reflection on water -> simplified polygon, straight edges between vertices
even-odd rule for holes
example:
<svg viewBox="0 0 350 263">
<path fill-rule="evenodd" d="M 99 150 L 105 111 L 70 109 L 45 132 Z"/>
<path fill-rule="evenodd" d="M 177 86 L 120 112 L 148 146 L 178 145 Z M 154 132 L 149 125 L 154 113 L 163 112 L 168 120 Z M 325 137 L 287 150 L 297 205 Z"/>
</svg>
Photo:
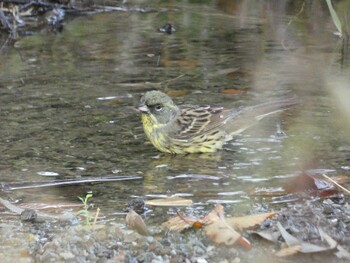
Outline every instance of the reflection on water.
<svg viewBox="0 0 350 263">
<path fill-rule="evenodd" d="M 77 18 L 67 23 L 61 34 L 39 34 L 19 40 L 13 48 L 7 47 L 0 55 L 0 122 L 0 171 L 1 181 L 9 182 L 14 181 L 47 180 L 43 172 L 54 173 L 57 179 L 131 175 L 143 176 L 140 181 L 98 183 L 52 188 L 46 190 L 17 192 L 17 198 L 37 202 L 39 198 L 73 200 L 89 191 L 94 193 L 94 200 L 107 215 L 119 210 L 135 196 L 190 195 L 197 204 L 224 202 L 235 207 L 242 205 L 249 207 L 262 200 L 250 194 L 264 188 L 278 191 L 288 177 L 303 167 L 340 170 L 348 165 L 349 141 L 348 109 L 338 108 L 338 98 L 343 99 L 343 87 L 349 83 L 343 73 L 350 70 L 340 66 L 340 51 L 337 38 L 331 34 L 334 28 L 326 7 L 315 1 L 305 5 L 303 1 L 278 1 L 273 4 L 262 1 L 206 1 L 202 3 L 173 3 L 153 1 L 147 4 L 156 11 L 147 13 L 133 12 L 117 12 Z M 295 93 L 302 101 L 293 109 L 264 120 L 257 126 L 240 135 L 221 152 L 215 154 L 173 156 L 159 153 L 146 141 L 138 115 L 134 108 L 143 92 L 153 88 L 158 88 L 176 96 L 176 103 L 214 104 L 230 107 L 255 104 Z M 169 22 L 175 25 L 176 32 L 170 35 L 159 32 L 159 27 Z M 280 125 L 287 137 L 275 138 L 276 125 Z M 340 7 L 349 9 L 348 4 L 340 2 Z M 337 91 L 333 90 L 336 79 Z"/>
</svg>

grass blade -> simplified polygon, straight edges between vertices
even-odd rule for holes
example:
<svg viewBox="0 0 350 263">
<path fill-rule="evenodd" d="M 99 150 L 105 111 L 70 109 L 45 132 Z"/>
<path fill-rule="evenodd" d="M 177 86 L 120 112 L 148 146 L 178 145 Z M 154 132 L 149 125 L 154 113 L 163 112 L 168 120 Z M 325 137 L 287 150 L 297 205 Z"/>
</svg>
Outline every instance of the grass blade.
<svg viewBox="0 0 350 263">
<path fill-rule="evenodd" d="M 341 37 L 343 36 L 342 28 L 342 24 L 337 14 L 332 5 L 332 4 L 331 0 L 326 0 L 328 6 L 333 22 L 335 25 Z"/>
</svg>

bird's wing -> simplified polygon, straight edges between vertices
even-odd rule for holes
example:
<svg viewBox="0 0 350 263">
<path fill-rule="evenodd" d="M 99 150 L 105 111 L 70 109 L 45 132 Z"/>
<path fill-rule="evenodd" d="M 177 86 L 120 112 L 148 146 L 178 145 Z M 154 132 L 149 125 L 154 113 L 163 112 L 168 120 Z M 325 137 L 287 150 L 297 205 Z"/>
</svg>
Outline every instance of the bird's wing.
<svg viewBox="0 0 350 263">
<path fill-rule="evenodd" d="M 234 135 L 238 134 L 257 123 L 261 119 L 272 114 L 279 112 L 296 104 L 297 100 L 294 98 L 276 100 L 250 107 L 243 107 L 235 109 L 224 109 L 223 107 L 211 106 L 181 106 L 181 113 L 177 120 L 178 130 L 175 137 L 178 139 L 190 139 L 196 136 L 200 136 L 204 134 L 220 132 L 220 134 Z"/>
<path fill-rule="evenodd" d="M 179 139 L 184 139 L 188 138 L 205 133 L 215 128 L 222 126 L 229 117 L 232 117 L 232 110 L 227 110 L 222 107 L 214 106 L 181 106 L 181 113 L 177 120 L 177 123 L 180 129 L 176 137 Z"/>
</svg>

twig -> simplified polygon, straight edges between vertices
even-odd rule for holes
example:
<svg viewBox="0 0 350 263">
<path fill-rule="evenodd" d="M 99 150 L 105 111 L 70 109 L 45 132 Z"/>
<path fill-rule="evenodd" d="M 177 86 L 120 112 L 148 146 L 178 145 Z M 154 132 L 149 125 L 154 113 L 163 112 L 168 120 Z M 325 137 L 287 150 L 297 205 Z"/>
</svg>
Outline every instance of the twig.
<svg viewBox="0 0 350 263">
<path fill-rule="evenodd" d="M 0 54 L 4 48 L 7 44 L 10 38 L 10 36 L 8 36 L 4 43 L 1 45 L 0 50 Z"/>
<path fill-rule="evenodd" d="M 287 27 L 295 20 L 296 20 L 297 17 L 304 11 L 305 3 L 304 1 L 298 13 L 288 22 Z"/>
<path fill-rule="evenodd" d="M 97 177 L 77 179 L 70 179 L 51 181 L 38 181 L 24 182 L 6 183 L 0 182 L 0 190 L 9 191 L 23 189 L 31 189 L 36 188 L 60 186 L 69 185 L 73 185 L 85 183 L 101 182 L 118 181 L 138 180 L 143 178 L 140 176 L 114 176 L 112 177 Z"/>
<path fill-rule="evenodd" d="M 325 174 L 322 174 L 322 176 L 326 178 L 333 183 L 338 187 L 341 189 L 345 192 L 349 194 L 350 194 L 350 190 L 347 189 L 339 184 L 334 180 Z"/>
<path fill-rule="evenodd" d="M 298 13 L 290 19 L 290 20 L 287 24 L 285 31 L 287 31 L 288 27 L 292 24 L 291 23 L 295 21 L 298 17 L 304 10 L 305 4 L 305 0 L 302 4 L 302 5 Z M 281 44 L 283 48 L 283 49 L 287 50 L 288 49 L 285 44 L 285 39 L 283 39 L 281 40 Z"/>
<path fill-rule="evenodd" d="M 94 219 L 92 226 L 93 228 L 95 226 L 99 215 L 100 209 L 101 208 L 97 208 L 97 209 Z"/>
<path fill-rule="evenodd" d="M 160 63 L 160 59 L 161 57 L 162 56 L 158 55 L 156 66 L 159 67 Z"/>
<path fill-rule="evenodd" d="M 160 83 L 162 83 L 162 84 L 171 82 L 181 78 L 185 76 L 187 74 L 182 74 L 174 78 L 166 80 Z"/>
<path fill-rule="evenodd" d="M 116 85 L 123 87 L 135 88 L 148 89 L 159 89 L 164 85 L 181 78 L 185 76 L 186 76 L 186 74 L 182 74 L 174 78 L 162 81 L 163 82 L 147 82 L 129 83 L 116 83 Z"/>
</svg>

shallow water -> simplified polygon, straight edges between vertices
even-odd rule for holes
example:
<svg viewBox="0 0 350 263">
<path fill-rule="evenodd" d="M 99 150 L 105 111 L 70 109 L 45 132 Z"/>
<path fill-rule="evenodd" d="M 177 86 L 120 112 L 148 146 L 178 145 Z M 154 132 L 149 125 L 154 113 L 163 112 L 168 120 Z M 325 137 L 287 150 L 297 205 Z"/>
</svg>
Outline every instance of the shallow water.
<svg viewBox="0 0 350 263">
<path fill-rule="evenodd" d="M 328 169 L 340 174 L 349 174 L 350 128 L 349 109 L 344 98 L 349 97 L 349 77 L 348 57 L 341 57 L 341 42 L 333 33 L 335 29 L 326 6 L 313 1 L 302 7 L 302 1 L 275 1 L 268 3 L 261 1 L 212 1 L 198 2 L 145 1 L 134 5 L 151 9 L 149 12 L 117 12 L 78 17 L 67 21 L 61 33 L 40 33 L 24 38 L 1 50 L 0 69 L 0 177 L 2 182 L 44 181 L 57 179 L 120 176 L 142 176 L 140 180 L 95 183 L 72 186 L 53 187 L 7 192 L 9 196 L 22 202 L 76 202 L 78 197 L 93 192 L 93 201 L 107 217 L 120 212 L 131 199 L 138 196 L 148 198 L 177 195 L 193 199 L 199 210 L 218 202 L 225 203 L 228 211 L 248 212 L 263 202 L 273 209 L 282 205 L 268 198 L 263 198 L 253 194 L 262 190 L 277 191 L 300 169 Z M 144 136 L 136 106 L 142 94 L 150 89 L 158 89 L 173 95 L 178 104 L 212 104 L 232 107 L 256 104 L 288 95 L 300 97 L 300 104 L 291 109 L 263 120 L 260 124 L 238 136 L 219 153 L 173 156 L 157 152 Z M 172 23 L 177 30 L 171 35 L 160 33 L 158 29 L 166 23 Z M 282 138 L 276 137 L 277 125 L 288 135 Z M 340 2 L 338 7 L 350 11 L 347 4 Z"/>
</svg>

